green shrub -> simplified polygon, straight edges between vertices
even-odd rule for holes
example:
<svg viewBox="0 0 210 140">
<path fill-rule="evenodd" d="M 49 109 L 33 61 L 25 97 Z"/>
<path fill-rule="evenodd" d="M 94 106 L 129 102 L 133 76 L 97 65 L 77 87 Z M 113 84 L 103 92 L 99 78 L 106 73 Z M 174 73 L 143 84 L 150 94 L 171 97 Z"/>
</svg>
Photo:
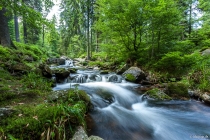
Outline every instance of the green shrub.
<svg viewBox="0 0 210 140">
<path fill-rule="evenodd" d="M 187 84 L 186 86 L 184 83 L 176 82 L 170 82 L 172 83 L 168 83 L 166 93 L 170 96 L 174 98 L 181 99 L 187 98 L 188 99 L 189 97 Z"/>
<path fill-rule="evenodd" d="M 210 91 L 210 56 L 203 56 L 202 59 L 198 60 L 196 64 L 193 68 L 192 72 L 189 75 L 189 77 L 191 88 L 197 88 L 201 90 L 202 91 Z"/>
<path fill-rule="evenodd" d="M 182 55 L 181 52 L 171 52 L 169 53 L 168 53 L 159 60 L 154 66 L 156 70 L 166 73 L 168 73 L 168 76 L 171 77 L 179 77 L 185 74 L 195 65 L 196 65 L 197 59 L 198 61 L 201 57 L 199 53 L 195 53 L 188 55 Z"/>
</svg>

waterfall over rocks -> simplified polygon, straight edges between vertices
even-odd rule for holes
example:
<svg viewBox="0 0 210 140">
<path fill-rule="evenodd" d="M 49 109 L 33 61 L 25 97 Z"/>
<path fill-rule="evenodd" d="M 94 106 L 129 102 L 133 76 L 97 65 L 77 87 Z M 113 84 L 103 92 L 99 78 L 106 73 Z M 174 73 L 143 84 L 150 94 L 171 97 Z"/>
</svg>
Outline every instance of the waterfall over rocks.
<svg viewBox="0 0 210 140">
<path fill-rule="evenodd" d="M 78 69 L 76 73 L 72 73 L 67 78 L 65 83 L 58 83 L 52 90 L 63 90 L 71 88 L 77 88 L 85 91 L 90 96 L 92 107 L 86 117 L 87 124 L 88 136 L 94 135 L 102 138 L 105 140 L 191 140 L 195 138 L 199 140 L 208 140 L 210 137 L 210 107 L 200 102 L 193 100 L 189 100 L 185 101 L 181 100 L 148 100 L 144 98 L 144 94 L 137 92 L 138 87 L 141 85 L 126 81 L 122 76 L 115 73 L 104 74 L 100 74 L 100 70 L 84 69 Z"/>
</svg>

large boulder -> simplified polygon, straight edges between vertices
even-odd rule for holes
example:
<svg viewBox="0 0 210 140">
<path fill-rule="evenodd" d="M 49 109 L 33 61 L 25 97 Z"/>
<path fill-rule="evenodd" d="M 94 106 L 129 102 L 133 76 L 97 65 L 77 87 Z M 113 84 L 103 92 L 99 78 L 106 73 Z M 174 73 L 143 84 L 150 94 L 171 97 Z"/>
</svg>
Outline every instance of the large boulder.
<svg viewBox="0 0 210 140">
<path fill-rule="evenodd" d="M 65 63 L 66 59 L 60 58 L 50 58 L 47 60 L 47 64 L 52 64 L 61 65 L 65 65 Z"/>
<path fill-rule="evenodd" d="M 53 77 L 52 76 L 52 71 L 48 65 L 44 64 L 40 64 L 39 66 L 39 70 L 40 69 L 43 76 L 49 78 Z"/>
<path fill-rule="evenodd" d="M 203 51 L 202 50 L 201 54 L 207 56 L 209 56 L 210 54 L 210 49 L 207 49 Z"/>
<path fill-rule="evenodd" d="M 53 73 L 55 74 L 57 81 L 58 82 L 60 82 L 61 79 L 61 81 L 66 78 L 70 75 L 70 71 L 68 69 L 62 68 L 55 68 L 57 69 L 53 69 Z"/>
<path fill-rule="evenodd" d="M 130 67 L 129 69 L 124 72 L 122 76 L 127 80 L 131 82 L 133 82 L 137 83 L 141 82 L 141 81 L 146 79 L 146 73 L 145 75 L 144 71 L 137 67 Z"/>
<path fill-rule="evenodd" d="M 206 92 L 204 92 L 204 93 L 199 90 L 189 90 L 188 92 L 190 96 L 190 97 L 203 100 L 204 102 L 210 104 L 210 93 Z"/>
</svg>

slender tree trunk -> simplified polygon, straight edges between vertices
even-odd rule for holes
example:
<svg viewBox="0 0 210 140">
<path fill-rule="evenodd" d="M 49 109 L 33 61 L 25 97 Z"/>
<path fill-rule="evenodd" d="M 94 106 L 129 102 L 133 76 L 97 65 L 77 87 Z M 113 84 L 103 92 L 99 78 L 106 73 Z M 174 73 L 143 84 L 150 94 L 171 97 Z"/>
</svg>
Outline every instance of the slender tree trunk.
<svg viewBox="0 0 210 140">
<path fill-rule="evenodd" d="M 28 37 L 27 32 L 27 25 L 25 19 L 24 21 L 24 16 L 23 19 L 23 32 L 24 40 L 25 44 L 28 43 L 28 38 L 27 35 Z"/>
<path fill-rule="evenodd" d="M 14 10 L 14 17 L 15 31 L 15 38 L 17 42 L 20 42 L 19 27 L 18 19 L 17 15 L 16 10 Z M 16 8 L 17 5 L 17 0 L 14 0 L 14 4 Z"/>
<path fill-rule="evenodd" d="M 43 24 L 42 31 L 42 47 L 44 47 L 44 46 L 45 41 L 44 43 L 45 39 L 44 41 L 45 33 L 45 28 Z"/>
<path fill-rule="evenodd" d="M 3 7 L 0 11 L 0 44 L 3 46 L 7 47 L 11 47 L 11 41 L 9 32 L 8 21 L 6 15 L 5 17 L 6 9 L 4 8 Z"/>
<path fill-rule="evenodd" d="M 161 26 L 158 32 L 158 39 L 157 50 L 158 55 L 160 51 L 160 46 L 161 34 Z"/>
<path fill-rule="evenodd" d="M 90 0 L 88 0 L 87 3 L 87 60 L 90 60 L 90 40 L 89 37 L 90 39 L 89 35 L 90 37 L 89 33 L 90 29 L 89 31 L 90 25 Z"/>
<path fill-rule="evenodd" d="M 14 18 L 15 28 L 15 37 L 17 42 L 20 42 L 19 27 L 18 18 L 15 14 Z"/>
<path fill-rule="evenodd" d="M 191 23 L 192 25 L 192 1 L 190 1 L 190 9 L 189 22 L 189 39 L 191 37 L 192 27 Z"/>
</svg>

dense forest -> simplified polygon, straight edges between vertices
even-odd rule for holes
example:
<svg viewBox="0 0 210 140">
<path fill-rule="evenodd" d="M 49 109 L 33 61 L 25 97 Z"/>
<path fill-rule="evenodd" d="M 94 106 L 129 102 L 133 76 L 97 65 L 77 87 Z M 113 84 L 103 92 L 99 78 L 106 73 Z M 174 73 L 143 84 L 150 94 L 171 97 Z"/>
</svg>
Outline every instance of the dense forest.
<svg viewBox="0 0 210 140">
<path fill-rule="evenodd" d="M 210 13 L 210 2 L 206 0 L 56 0 L 0 0 L 0 89 L 0 107 L 16 102 L 22 102 L 27 99 L 17 96 L 20 94 L 45 97 L 47 95 L 51 94 L 51 82 L 49 78 L 47 79 L 39 75 L 36 68 L 41 67 L 47 71 L 43 64 L 47 62 L 49 58 L 60 58 L 62 55 L 71 59 L 80 58 L 85 60 L 82 65 L 90 68 L 97 67 L 101 69 L 112 71 L 118 71 L 126 66 L 127 67 L 135 66 L 140 68 L 146 72 L 152 83 L 160 83 L 177 82 L 192 90 L 196 90 L 208 97 L 210 102 Z M 15 139 L 15 137 L 26 139 L 33 137 L 35 139 L 41 136 L 41 139 L 65 139 L 66 131 L 58 129 L 64 126 L 68 123 L 86 126 L 82 117 L 86 112 L 86 107 L 89 101 L 88 97 L 81 92 L 81 97 L 74 97 L 72 93 L 81 91 L 75 90 L 68 93 L 72 98 L 71 103 L 73 107 L 71 110 L 64 108 L 70 104 L 65 101 L 54 103 L 47 110 L 55 116 L 45 116 L 45 110 L 41 111 L 36 111 L 46 106 L 38 99 L 32 102 L 31 109 L 27 109 L 29 105 L 16 107 L 22 111 L 15 112 L 16 117 L 7 118 L 0 122 L 0 139 Z M 50 19 L 47 18 L 54 6 L 60 7 L 58 12 Z M 79 118 L 75 122 L 67 121 L 69 114 L 73 114 L 73 117 Z M 24 121 L 19 118 L 24 111 L 28 112 Z M 74 134 L 74 129 L 69 128 L 71 131 L 70 137 Z M 37 125 L 34 123 L 39 119 L 41 123 Z M 35 102 L 42 104 L 34 107 Z M 14 122 L 8 126 L 8 121 Z M 18 129 L 18 125 L 24 129 Z M 42 117 L 37 118 L 38 114 Z M 49 123 L 46 125 L 46 119 Z M 30 123 L 35 125 L 26 125 Z M 28 117 L 31 113 L 32 117 Z M 54 118 L 53 122 L 50 118 Z M 25 129 L 27 126 L 29 130 Z"/>
</svg>

